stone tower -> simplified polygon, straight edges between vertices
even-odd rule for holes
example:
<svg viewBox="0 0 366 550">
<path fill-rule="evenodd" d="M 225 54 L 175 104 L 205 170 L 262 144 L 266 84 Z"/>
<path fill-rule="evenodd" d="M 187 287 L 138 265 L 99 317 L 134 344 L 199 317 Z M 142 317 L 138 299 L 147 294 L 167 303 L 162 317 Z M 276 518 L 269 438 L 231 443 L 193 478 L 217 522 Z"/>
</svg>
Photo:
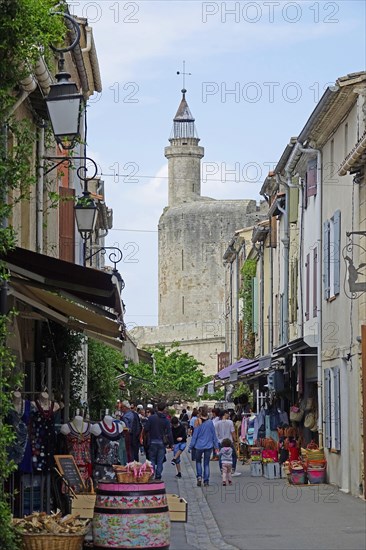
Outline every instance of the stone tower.
<svg viewBox="0 0 366 550">
<path fill-rule="evenodd" d="M 165 157 L 169 160 L 168 167 L 168 177 L 169 181 L 168 198 L 169 208 L 183 203 L 196 200 L 200 198 L 201 191 L 200 176 L 200 161 L 204 155 L 204 149 L 198 145 L 199 141 L 196 131 L 193 117 L 191 113 L 185 98 L 186 90 L 182 89 L 183 96 L 177 112 L 173 122 L 173 129 L 169 140 L 171 145 L 165 148 Z"/>
<path fill-rule="evenodd" d="M 158 224 L 159 254 L 159 327 L 138 327 L 131 332 L 140 347 L 159 343 L 167 345 L 178 341 L 182 350 L 191 354 L 204 364 L 207 374 L 214 374 L 217 370 L 217 354 L 225 350 L 225 307 L 223 255 L 235 231 L 254 224 L 263 217 L 254 200 L 218 200 L 201 196 L 201 161 L 205 150 L 200 146 L 193 117 L 186 101 L 186 90 L 182 89 L 183 96 L 173 122 L 173 129 L 169 140 L 171 144 L 165 148 L 165 155 L 168 160 L 169 190 L 169 205 L 164 210 Z"/>
</svg>

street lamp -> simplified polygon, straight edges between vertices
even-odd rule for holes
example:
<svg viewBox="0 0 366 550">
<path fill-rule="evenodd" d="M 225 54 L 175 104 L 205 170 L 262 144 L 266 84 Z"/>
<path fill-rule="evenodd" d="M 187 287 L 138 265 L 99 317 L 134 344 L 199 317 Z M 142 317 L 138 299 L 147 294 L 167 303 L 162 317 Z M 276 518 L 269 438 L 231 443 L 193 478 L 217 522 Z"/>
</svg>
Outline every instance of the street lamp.
<svg viewBox="0 0 366 550">
<path fill-rule="evenodd" d="M 56 141 L 66 150 L 72 149 L 75 145 L 76 141 L 80 136 L 80 120 L 83 101 L 83 96 L 78 90 L 76 83 L 69 80 L 72 76 L 64 70 L 65 61 L 63 53 L 73 50 L 79 42 L 80 36 L 80 28 L 77 22 L 69 15 L 65 13 L 53 12 L 52 15 L 61 15 L 70 21 L 76 32 L 76 36 L 73 42 L 70 46 L 63 48 L 57 48 L 51 45 L 51 48 L 60 55 L 58 63 L 58 72 L 55 76 L 57 83 L 50 85 L 50 91 L 45 101 L 47 105 L 49 116 Z"/>
<path fill-rule="evenodd" d="M 84 240 L 85 240 L 94 232 L 97 218 L 97 206 L 95 202 L 91 196 L 89 191 L 84 191 L 83 196 L 78 198 L 77 202 L 74 207 L 75 218 L 77 224 L 78 230 Z M 84 258 L 85 261 L 88 258 Z"/>
</svg>

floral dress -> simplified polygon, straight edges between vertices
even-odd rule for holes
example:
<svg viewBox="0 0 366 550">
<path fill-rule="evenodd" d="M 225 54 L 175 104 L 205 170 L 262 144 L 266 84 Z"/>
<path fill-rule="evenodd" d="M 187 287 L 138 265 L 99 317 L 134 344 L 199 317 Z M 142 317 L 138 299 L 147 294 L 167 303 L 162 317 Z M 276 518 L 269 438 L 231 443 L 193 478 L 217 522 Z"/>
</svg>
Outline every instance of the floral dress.
<svg viewBox="0 0 366 550">
<path fill-rule="evenodd" d="M 55 422 L 54 407 L 55 403 L 51 401 L 49 409 L 43 409 L 37 399 L 35 402 L 36 408 L 32 410 L 31 419 L 31 433 L 32 455 L 33 471 L 38 472 L 49 472 L 53 465 L 53 458 L 56 447 L 56 441 Z"/>
<path fill-rule="evenodd" d="M 67 449 L 68 453 L 72 455 L 84 481 L 86 481 L 90 479 L 92 475 L 91 440 L 91 434 L 90 423 L 87 423 L 87 429 L 83 432 L 76 430 L 72 422 L 68 422 L 68 427 L 70 431 L 65 437 Z"/>
</svg>

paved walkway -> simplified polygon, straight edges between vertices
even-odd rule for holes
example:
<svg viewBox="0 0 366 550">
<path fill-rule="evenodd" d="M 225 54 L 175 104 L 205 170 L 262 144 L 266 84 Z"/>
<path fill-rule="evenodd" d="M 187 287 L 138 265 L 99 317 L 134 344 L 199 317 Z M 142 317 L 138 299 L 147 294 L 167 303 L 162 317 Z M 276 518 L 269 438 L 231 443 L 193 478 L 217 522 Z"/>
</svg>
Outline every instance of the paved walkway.
<svg viewBox="0 0 366 550">
<path fill-rule="evenodd" d="M 170 464 L 171 454 L 167 455 L 167 462 L 164 466 L 163 478 L 166 485 L 167 492 L 177 494 L 188 501 L 188 523 L 172 523 L 171 542 L 170 550 L 216 550 L 304 550 L 316 548 L 322 550 L 366 550 L 366 505 L 364 501 L 343 493 L 331 485 L 303 486 L 290 486 L 285 479 L 268 480 L 263 477 L 250 477 L 250 466 L 242 466 L 238 462 L 238 470 L 243 475 L 233 478 L 233 485 L 229 487 L 222 487 L 218 462 L 210 462 L 211 473 L 210 486 L 206 488 L 197 488 L 194 465 L 186 451 L 182 456 L 182 479 L 178 480 L 174 477 L 176 469 Z"/>
</svg>

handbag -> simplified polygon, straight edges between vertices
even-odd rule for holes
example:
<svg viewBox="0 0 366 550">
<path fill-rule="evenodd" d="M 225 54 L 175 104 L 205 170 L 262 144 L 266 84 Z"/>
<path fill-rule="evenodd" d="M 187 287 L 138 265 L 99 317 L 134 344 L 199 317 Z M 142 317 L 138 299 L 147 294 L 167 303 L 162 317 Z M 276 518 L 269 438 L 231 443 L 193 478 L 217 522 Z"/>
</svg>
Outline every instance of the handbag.
<svg viewBox="0 0 366 550">
<path fill-rule="evenodd" d="M 304 413 L 304 411 L 298 407 L 296 406 L 292 406 L 290 409 L 290 421 L 299 422 L 302 420 Z"/>
<path fill-rule="evenodd" d="M 305 404 L 305 410 L 308 411 L 313 409 L 314 401 L 312 397 L 308 397 Z"/>
<path fill-rule="evenodd" d="M 308 412 L 305 417 L 304 422 L 304 427 L 309 429 L 313 431 L 317 431 L 317 421 L 316 416 L 314 412 Z M 316 425 L 316 429 L 315 430 L 313 429 Z"/>
</svg>

